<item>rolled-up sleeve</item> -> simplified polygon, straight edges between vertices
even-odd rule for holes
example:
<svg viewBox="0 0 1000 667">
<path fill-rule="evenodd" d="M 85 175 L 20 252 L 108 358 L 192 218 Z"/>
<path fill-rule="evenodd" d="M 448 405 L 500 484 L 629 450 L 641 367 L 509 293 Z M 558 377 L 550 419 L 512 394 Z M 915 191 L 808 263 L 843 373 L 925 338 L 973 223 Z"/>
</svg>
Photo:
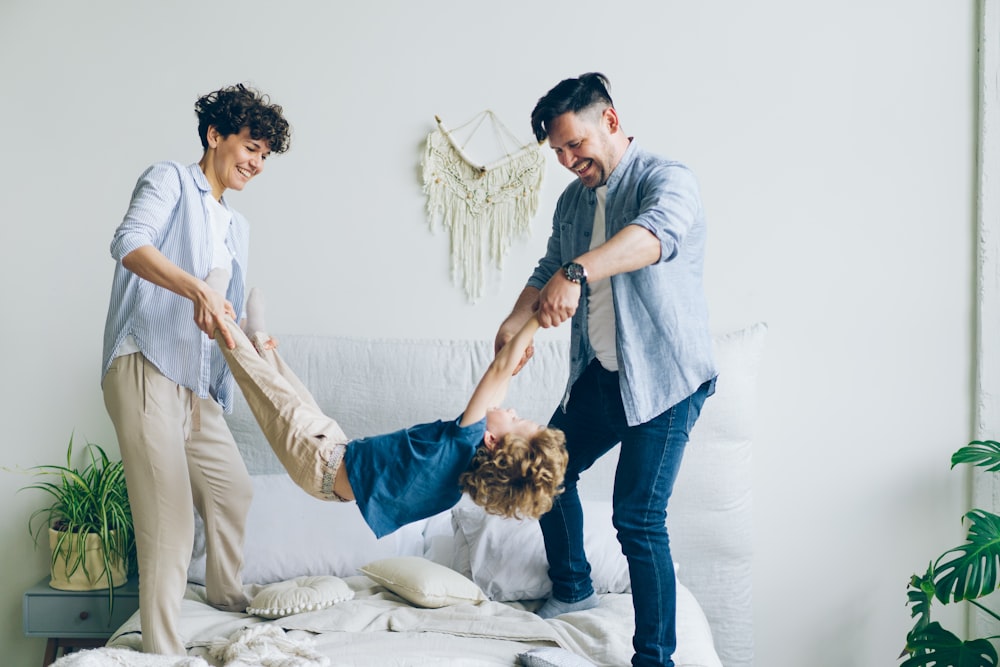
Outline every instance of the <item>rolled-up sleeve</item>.
<svg viewBox="0 0 1000 667">
<path fill-rule="evenodd" d="M 145 171 L 140 177 L 134 189 L 130 205 L 122 222 L 115 232 L 110 247 L 111 256 L 118 262 L 137 248 L 147 245 L 157 245 L 157 241 L 170 220 L 172 212 L 176 206 L 181 194 L 180 174 L 172 163 L 158 163 Z"/>
<path fill-rule="evenodd" d="M 695 177 L 687 167 L 676 163 L 660 165 L 647 173 L 639 189 L 638 214 L 628 223 L 643 227 L 656 236 L 661 246 L 660 262 L 666 262 L 675 258 L 686 235 L 701 213 L 700 195 Z"/>
</svg>

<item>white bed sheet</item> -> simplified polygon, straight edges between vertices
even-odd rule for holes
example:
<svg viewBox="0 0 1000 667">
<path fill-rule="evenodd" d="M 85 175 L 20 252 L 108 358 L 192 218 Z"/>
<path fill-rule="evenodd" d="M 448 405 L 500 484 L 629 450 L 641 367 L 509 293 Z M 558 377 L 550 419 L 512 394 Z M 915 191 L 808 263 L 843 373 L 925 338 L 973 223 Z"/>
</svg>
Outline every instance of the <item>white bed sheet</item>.
<svg viewBox="0 0 1000 667">
<path fill-rule="evenodd" d="M 211 646 L 223 643 L 247 627 L 268 623 L 282 628 L 290 639 L 305 643 L 328 658 L 330 666 L 397 666 L 454 665 L 458 655 L 465 666 L 516 666 L 517 655 L 535 646 L 558 646 L 589 659 L 596 665 L 614 667 L 629 664 L 632 655 L 631 640 L 633 632 L 631 596 L 627 594 L 605 594 L 598 608 L 543 621 L 522 603 L 487 602 L 432 609 L 416 608 L 366 577 L 357 576 L 344 579 L 355 593 L 355 598 L 320 611 L 297 614 L 271 621 L 239 613 L 218 611 L 206 603 L 203 586 L 191 585 L 183 605 L 180 628 L 190 655 L 204 658 L 211 665 L 222 665 L 210 655 Z M 723 667 L 714 648 L 708 622 L 691 593 L 681 584 L 678 589 L 678 647 L 673 659 L 678 667 Z M 137 613 L 116 632 L 107 646 L 140 650 L 141 632 Z M 253 596 L 260 586 L 248 586 L 248 595 Z"/>
</svg>

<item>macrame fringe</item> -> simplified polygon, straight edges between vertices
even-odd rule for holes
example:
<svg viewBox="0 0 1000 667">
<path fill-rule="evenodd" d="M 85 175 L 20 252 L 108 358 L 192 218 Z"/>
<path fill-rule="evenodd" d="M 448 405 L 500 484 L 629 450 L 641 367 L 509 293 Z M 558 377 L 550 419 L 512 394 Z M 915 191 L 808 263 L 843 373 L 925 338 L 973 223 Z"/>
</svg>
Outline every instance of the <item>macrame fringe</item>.
<svg viewBox="0 0 1000 667">
<path fill-rule="evenodd" d="M 432 231 L 438 223 L 449 232 L 451 248 L 451 276 L 454 283 L 460 285 L 473 303 L 483 296 L 485 285 L 485 268 L 491 261 L 499 271 L 514 239 L 526 234 L 530 228 L 530 222 L 538 208 L 540 187 L 544 168 L 544 158 L 538 144 L 530 144 L 488 165 L 479 165 L 472 162 L 439 120 L 439 128 L 428 135 L 423 162 L 424 191 L 427 196 L 427 214 Z"/>
</svg>

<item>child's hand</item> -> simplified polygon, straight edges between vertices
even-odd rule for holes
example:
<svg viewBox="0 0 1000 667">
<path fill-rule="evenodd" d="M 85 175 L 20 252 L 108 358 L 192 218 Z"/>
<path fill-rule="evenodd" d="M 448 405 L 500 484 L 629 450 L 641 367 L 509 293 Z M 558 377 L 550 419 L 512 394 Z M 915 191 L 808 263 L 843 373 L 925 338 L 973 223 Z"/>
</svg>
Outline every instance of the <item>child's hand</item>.
<svg viewBox="0 0 1000 667">
<path fill-rule="evenodd" d="M 533 336 L 539 327 L 537 316 L 532 316 L 513 337 L 505 341 L 496 354 L 496 360 L 502 367 L 511 369 L 510 376 L 516 375 L 534 354 Z M 498 343 L 503 339 L 498 336 Z"/>
</svg>

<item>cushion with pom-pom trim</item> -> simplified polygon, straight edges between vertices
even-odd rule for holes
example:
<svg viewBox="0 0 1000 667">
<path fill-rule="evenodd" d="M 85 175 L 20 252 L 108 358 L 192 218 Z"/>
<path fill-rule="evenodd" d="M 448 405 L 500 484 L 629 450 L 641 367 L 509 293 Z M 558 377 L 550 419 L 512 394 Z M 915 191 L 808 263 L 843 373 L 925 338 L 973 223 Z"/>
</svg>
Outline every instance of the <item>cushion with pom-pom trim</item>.
<svg viewBox="0 0 1000 667">
<path fill-rule="evenodd" d="M 274 619 L 295 614 L 321 610 L 339 602 L 351 600 L 355 594 L 341 578 L 333 576 L 304 576 L 267 585 L 254 596 L 247 609 L 248 614 L 270 619 Z"/>
</svg>

